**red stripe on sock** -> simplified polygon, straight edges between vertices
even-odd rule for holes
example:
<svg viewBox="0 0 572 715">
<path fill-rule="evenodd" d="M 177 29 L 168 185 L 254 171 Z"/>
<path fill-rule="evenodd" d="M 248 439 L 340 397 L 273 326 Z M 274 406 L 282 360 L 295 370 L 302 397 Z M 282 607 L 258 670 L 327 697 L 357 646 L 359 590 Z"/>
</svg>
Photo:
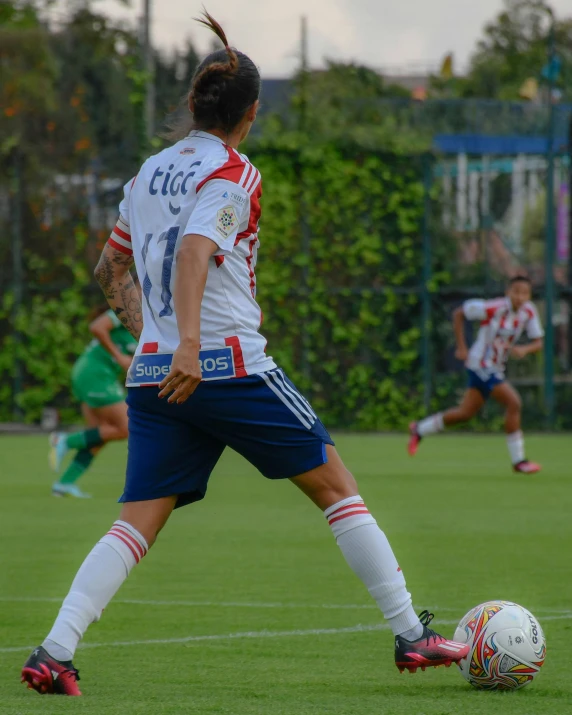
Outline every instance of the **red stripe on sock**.
<svg viewBox="0 0 572 715">
<path fill-rule="evenodd" d="M 329 519 L 333 516 L 345 510 L 352 509 L 358 507 L 365 507 L 365 505 L 363 501 L 358 501 L 360 502 L 357 502 L 340 507 L 330 514 L 327 518 Z"/>
<path fill-rule="evenodd" d="M 129 534 L 125 531 L 121 531 L 114 526 L 109 533 L 127 540 L 131 545 L 136 552 L 138 556 L 138 562 L 145 554 L 145 553 L 139 543 Z"/>
<path fill-rule="evenodd" d="M 362 515 L 369 515 L 370 513 L 365 507 L 364 509 L 356 510 L 352 512 L 345 513 L 335 517 L 328 520 L 330 526 L 336 522 L 343 519 L 350 517 Z"/>
<path fill-rule="evenodd" d="M 118 539 L 124 543 L 128 547 L 132 553 L 135 559 L 136 563 L 139 563 L 140 559 L 139 555 L 128 540 L 118 533 L 114 533 L 112 530 L 107 533 L 111 536 Z"/>
<path fill-rule="evenodd" d="M 137 548 L 140 553 L 141 558 L 146 554 L 146 550 L 128 529 L 115 523 L 111 530 L 117 529 L 120 530 L 123 535 L 129 538 L 132 542 Z"/>
</svg>

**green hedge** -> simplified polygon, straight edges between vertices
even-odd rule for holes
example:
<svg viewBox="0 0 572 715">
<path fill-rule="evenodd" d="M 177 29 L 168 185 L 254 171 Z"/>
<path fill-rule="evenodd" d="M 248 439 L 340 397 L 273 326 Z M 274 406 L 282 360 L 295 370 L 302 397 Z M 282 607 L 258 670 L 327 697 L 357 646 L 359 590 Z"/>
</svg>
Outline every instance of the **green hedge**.
<svg viewBox="0 0 572 715">
<path fill-rule="evenodd" d="M 258 297 L 267 317 L 261 330 L 269 340 L 268 350 L 312 399 L 315 407 L 330 426 L 364 430 L 401 428 L 419 410 L 422 391 L 419 358 L 420 321 L 421 229 L 424 209 L 423 158 L 321 147 L 315 149 L 278 153 L 268 150 L 256 151 L 250 155 L 263 174 L 260 264 L 258 270 Z"/>
<path fill-rule="evenodd" d="M 419 414 L 422 395 L 419 356 L 420 325 L 421 227 L 424 209 L 423 158 L 322 145 L 315 149 L 255 148 L 250 157 L 263 174 L 263 211 L 260 230 L 261 246 L 258 269 L 258 297 L 266 317 L 262 330 L 269 340 L 268 351 L 311 398 L 318 412 L 330 426 L 351 429 L 393 429 L 404 426 L 412 414 Z M 37 421 L 44 406 L 56 404 L 67 418 L 78 412 L 69 394 L 69 373 L 75 358 L 87 341 L 86 297 L 90 289 L 95 237 L 86 240 L 85 230 L 77 230 L 73 245 L 61 252 L 71 258 L 58 262 L 55 246 L 46 256 L 26 255 L 27 278 L 39 282 L 42 275 L 57 275 L 63 289 L 55 292 L 49 286 L 28 288 L 28 296 L 14 325 L 10 319 L 11 302 L 7 295 L 0 317 L 0 335 L 4 335 L 0 360 L 0 420 L 10 419 L 12 382 L 16 357 L 23 367 L 23 389 L 17 401 L 27 421 Z M 13 327 L 21 337 L 18 342 Z"/>
</svg>

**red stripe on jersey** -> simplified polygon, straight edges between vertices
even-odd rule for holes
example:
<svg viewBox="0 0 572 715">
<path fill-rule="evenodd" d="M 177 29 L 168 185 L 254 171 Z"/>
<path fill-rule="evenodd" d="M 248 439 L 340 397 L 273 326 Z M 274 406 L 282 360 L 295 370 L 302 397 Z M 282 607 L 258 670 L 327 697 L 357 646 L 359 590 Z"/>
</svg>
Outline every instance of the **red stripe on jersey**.
<svg viewBox="0 0 572 715">
<path fill-rule="evenodd" d="M 196 185 L 196 193 L 198 193 L 207 182 L 214 179 L 223 179 L 238 184 L 243 174 L 246 163 L 237 152 L 229 147 L 226 147 L 229 156 L 225 164 L 224 164 Z"/>
<path fill-rule="evenodd" d="M 112 530 L 108 531 L 108 535 L 112 536 L 118 539 L 124 543 L 128 547 L 132 553 L 135 559 L 136 563 L 139 563 L 140 557 L 137 552 L 129 541 L 121 535 L 117 533 Z"/>
<path fill-rule="evenodd" d="M 224 263 L 225 257 L 223 256 L 214 256 L 215 263 L 217 268 L 218 268 Z"/>
<path fill-rule="evenodd" d="M 253 170 L 253 166 L 249 163 L 245 179 L 241 182 L 241 187 L 246 188 L 248 182 Z"/>
<path fill-rule="evenodd" d="M 353 511 L 349 511 L 333 518 L 328 519 L 329 526 L 340 520 L 355 516 L 365 515 L 369 515 L 370 513 L 367 508 L 363 507 L 364 508 L 354 509 Z"/>
<path fill-rule="evenodd" d="M 530 308 L 526 306 L 523 306 L 524 309 L 528 316 L 528 319 L 533 319 L 534 317 L 534 311 Z"/>
<path fill-rule="evenodd" d="M 111 237 L 108 239 L 108 243 L 112 248 L 129 256 L 133 255 L 133 251 L 131 249 L 124 246 L 120 244 L 115 241 Z"/>
<path fill-rule="evenodd" d="M 233 336 L 225 339 L 225 345 L 231 347 L 233 352 L 234 362 L 236 374 L 236 377 L 243 377 L 248 376 L 244 366 L 244 360 L 241 345 L 238 336 Z"/>
<path fill-rule="evenodd" d="M 150 342 L 148 343 L 144 343 L 142 347 L 142 354 L 153 354 L 158 352 L 158 342 Z"/>
<path fill-rule="evenodd" d="M 130 234 L 127 233 L 122 230 L 116 225 L 113 230 L 113 233 L 115 233 L 120 237 L 127 241 L 131 242 L 131 238 Z"/>
<path fill-rule="evenodd" d="M 256 283 L 255 274 L 253 266 L 254 248 L 258 240 L 257 235 L 249 242 L 249 253 L 246 259 L 247 266 L 249 271 L 249 275 L 250 281 L 249 285 L 252 296 L 254 297 L 255 293 Z"/>
</svg>

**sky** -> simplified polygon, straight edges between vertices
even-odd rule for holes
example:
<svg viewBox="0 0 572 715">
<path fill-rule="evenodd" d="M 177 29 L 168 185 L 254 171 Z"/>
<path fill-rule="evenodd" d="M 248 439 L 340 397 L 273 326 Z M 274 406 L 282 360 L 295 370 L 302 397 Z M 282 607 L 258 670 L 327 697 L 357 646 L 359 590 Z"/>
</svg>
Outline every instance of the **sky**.
<svg viewBox="0 0 572 715">
<path fill-rule="evenodd" d="M 300 17 L 307 16 L 310 67 L 317 68 L 323 65 L 324 58 L 358 62 L 377 68 L 412 74 L 434 70 L 448 52 L 454 52 L 455 70 L 459 72 L 465 67 L 485 24 L 502 9 L 502 0 L 240 0 L 203 0 L 209 11 L 223 26 L 232 45 L 251 56 L 265 77 L 289 77 L 300 62 Z M 203 4 L 202 0 L 152 0 L 152 38 L 155 45 L 165 50 L 181 45 L 189 36 L 200 50 L 207 51 L 211 40 L 208 31 L 195 23 L 192 18 L 199 14 Z M 98 0 L 96 7 L 114 16 L 135 19 L 142 14 L 143 0 L 131 0 L 130 9 L 123 8 L 117 0 Z M 572 0 L 552 0 L 552 6 L 558 16 L 572 16 Z"/>
</svg>

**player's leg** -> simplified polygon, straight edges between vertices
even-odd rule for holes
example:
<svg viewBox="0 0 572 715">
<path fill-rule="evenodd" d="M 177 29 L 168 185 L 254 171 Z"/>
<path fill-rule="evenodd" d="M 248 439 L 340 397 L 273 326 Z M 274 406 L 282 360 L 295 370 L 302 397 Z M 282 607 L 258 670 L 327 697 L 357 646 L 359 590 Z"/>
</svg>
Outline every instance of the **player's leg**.
<svg viewBox="0 0 572 715">
<path fill-rule="evenodd" d="M 95 424 L 88 424 L 87 429 L 71 433 L 55 432 L 50 437 L 50 465 L 54 471 L 59 472 L 66 454 L 71 450 L 91 450 L 102 446 L 109 441 L 127 439 L 127 417 L 125 403 L 125 389 L 116 378 L 105 371 L 98 372 L 80 361 L 74 369 L 72 380 L 73 393 L 77 399 L 91 409 L 96 417 Z"/>
<path fill-rule="evenodd" d="M 517 472 L 528 473 L 535 473 L 541 470 L 539 465 L 526 459 L 523 434 L 521 428 L 521 422 L 522 402 L 519 394 L 508 382 L 504 381 L 494 386 L 490 395 L 505 408 L 505 429 L 508 449 L 513 467 Z"/>
<path fill-rule="evenodd" d="M 80 489 L 76 483 L 80 478 L 89 468 L 96 454 L 100 451 L 101 447 L 94 447 L 90 449 L 81 449 L 76 452 L 70 463 L 58 481 L 53 484 L 52 489 L 53 496 L 72 496 L 80 498 L 85 498 L 89 496 Z M 98 428 L 99 422 L 96 411 L 85 403 L 81 403 L 81 408 L 83 419 L 88 429 Z"/>
<path fill-rule="evenodd" d="M 418 446 L 422 438 L 443 431 L 446 427 L 451 426 L 469 421 L 478 413 L 483 406 L 486 400 L 486 396 L 483 392 L 483 390 L 476 387 L 469 387 L 465 392 L 461 401 L 457 406 L 449 409 L 444 412 L 432 415 L 418 422 L 410 424 L 410 439 L 408 445 L 408 452 L 412 457 L 417 452 Z"/>
<path fill-rule="evenodd" d="M 74 433 L 71 437 L 92 432 L 97 432 L 102 443 L 98 446 L 84 447 L 77 450 L 61 478 L 52 486 L 52 493 L 57 496 L 71 496 L 81 498 L 85 498 L 89 496 L 80 489 L 76 483 L 91 465 L 96 454 L 109 441 L 126 439 L 128 435 L 127 407 L 125 400 L 100 407 L 92 407 L 82 402 L 82 414 L 89 429 L 81 433 Z M 55 449 L 59 447 L 56 442 Z"/>
<path fill-rule="evenodd" d="M 326 445 L 327 462 L 322 465 L 291 480 L 322 510 L 340 549 L 349 566 L 363 583 L 388 622 L 395 637 L 395 661 L 400 670 L 408 669 L 414 673 L 420 666 L 424 671 L 427 666 L 449 665 L 466 657 L 468 650 L 467 646 L 447 640 L 427 627 L 434 616 L 424 611 L 419 618 L 413 609 L 411 595 L 407 589 L 403 571 L 399 565 L 387 538 L 359 495 L 357 484 L 332 445 Z"/>
<path fill-rule="evenodd" d="M 290 478 L 323 512 L 349 565 L 363 582 L 387 619 L 394 633 L 400 637 L 399 647 L 409 642 L 408 651 L 424 648 L 431 650 L 431 664 L 450 663 L 465 656 L 468 648 L 452 643 L 447 650 L 436 646 L 445 640 L 428 632 L 425 619 L 422 624 L 414 611 L 402 572 L 386 537 L 359 496 L 357 484 L 337 453 L 331 438 L 308 402 L 279 369 L 264 374 L 222 384 L 205 383 L 202 392 L 212 397 L 201 411 L 201 423 L 207 431 L 224 436 L 226 443 L 241 454 L 270 479 Z M 415 669 L 429 664 L 429 657 L 426 651 L 408 660 L 404 655 L 400 666 Z"/>
<path fill-rule="evenodd" d="M 169 405 L 157 397 L 157 391 L 150 388 L 135 388 L 129 398 L 129 445 L 126 483 L 122 499 L 123 505 L 119 519 L 95 546 L 81 566 L 63 603 L 53 627 L 41 647 L 35 649 L 25 665 L 22 676 L 31 687 L 42 693 L 79 694 L 71 661 L 78 643 L 91 623 L 98 621 L 103 611 L 134 567 L 146 554 L 174 508 L 204 498 L 210 474 L 225 446 L 220 441 L 190 426 L 185 417 L 186 405 Z"/>
</svg>

